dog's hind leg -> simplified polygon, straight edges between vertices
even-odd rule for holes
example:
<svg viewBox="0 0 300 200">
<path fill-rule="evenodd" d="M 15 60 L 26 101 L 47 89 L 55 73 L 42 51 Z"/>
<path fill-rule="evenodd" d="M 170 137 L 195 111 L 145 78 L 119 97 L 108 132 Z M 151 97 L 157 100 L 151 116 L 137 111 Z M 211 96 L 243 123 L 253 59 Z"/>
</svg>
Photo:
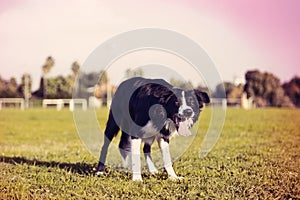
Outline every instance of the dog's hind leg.
<svg viewBox="0 0 300 200">
<path fill-rule="evenodd" d="M 122 131 L 121 139 L 120 140 L 119 147 L 120 153 L 122 157 L 122 164 L 123 168 L 128 168 L 129 165 L 128 156 L 130 154 L 131 150 L 131 136 L 126 133 L 127 132 Z"/>
<path fill-rule="evenodd" d="M 153 174 L 157 173 L 158 171 L 155 166 L 152 160 L 151 153 L 151 146 L 153 142 L 151 144 L 147 143 L 144 144 L 143 150 L 146 162 L 150 173 Z"/>
<path fill-rule="evenodd" d="M 96 171 L 96 175 L 102 174 L 104 172 L 105 168 L 105 164 L 107 153 L 108 148 L 114 136 L 117 135 L 117 134 L 120 129 L 116 122 L 115 121 L 112 114 L 112 111 L 110 111 L 109 117 L 107 122 L 106 127 L 104 134 L 104 142 L 101 150 L 99 162 Z"/>
</svg>

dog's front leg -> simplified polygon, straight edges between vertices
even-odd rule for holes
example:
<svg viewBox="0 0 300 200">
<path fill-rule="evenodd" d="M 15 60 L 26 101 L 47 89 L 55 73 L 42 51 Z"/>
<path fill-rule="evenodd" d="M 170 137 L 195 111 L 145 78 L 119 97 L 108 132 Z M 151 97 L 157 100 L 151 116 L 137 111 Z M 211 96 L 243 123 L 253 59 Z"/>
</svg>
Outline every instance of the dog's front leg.
<svg viewBox="0 0 300 200">
<path fill-rule="evenodd" d="M 175 172 L 172 166 L 172 163 L 169 148 L 169 142 L 162 138 L 161 139 L 160 137 L 158 142 L 161 150 L 164 166 L 168 174 L 171 179 L 181 179 L 184 177 L 178 177 Z"/>
<path fill-rule="evenodd" d="M 143 141 L 139 138 L 132 138 L 131 144 L 131 148 L 132 164 L 132 180 L 135 181 L 142 181 L 141 170 L 141 164 L 140 151 L 141 141 Z"/>
</svg>

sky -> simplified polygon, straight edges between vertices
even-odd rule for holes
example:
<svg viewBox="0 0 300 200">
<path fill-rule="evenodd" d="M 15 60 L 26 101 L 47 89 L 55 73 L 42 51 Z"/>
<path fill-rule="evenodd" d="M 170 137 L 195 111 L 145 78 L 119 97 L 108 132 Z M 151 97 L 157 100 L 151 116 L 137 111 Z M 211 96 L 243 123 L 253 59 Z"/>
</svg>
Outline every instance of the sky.
<svg viewBox="0 0 300 200">
<path fill-rule="evenodd" d="M 280 78 L 282 82 L 288 81 L 295 76 L 300 76 L 300 61 L 299 57 L 300 47 L 300 0 L 270 0 L 256 1 L 246 0 L 242 1 L 236 0 L 223 1 L 219 0 L 206 1 L 202 0 L 167 0 L 163 1 L 129 0 L 122 1 L 110 0 L 67 0 L 63 1 L 55 0 L 0 0 L 0 75 L 4 78 L 16 77 L 19 82 L 23 73 L 31 73 L 33 81 L 33 90 L 37 89 L 41 73 L 41 68 L 46 58 L 51 55 L 55 60 L 55 64 L 49 76 L 67 75 L 72 73 L 70 69 L 72 62 L 77 61 L 82 65 L 93 50 L 105 41 L 118 34 L 135 29 L 151 27 L 172 30 L 184 35 L 196 42 L 205 50 L 214 63 L 217 70 L 224 81 L 234 81 L 235 77 L 243 77 L 247 70 L 258 69 L 263 72 L 267 71 L 273 73 Z M 191 70 L 187 70 L 189 66 L 185 63 L 176 58 L 161 52 L 152 52 L 147 51 L 122 57 L 118 62 L 114 63 L 108 71 L 113 83 L 118 83 L 123 78 L 124 70 L 130 67 L 142 66 L 152 63 L 167 66 L 176 66 L 174 70 L 187 79 L 197 80 L 197 76 Z"/>
</svg>

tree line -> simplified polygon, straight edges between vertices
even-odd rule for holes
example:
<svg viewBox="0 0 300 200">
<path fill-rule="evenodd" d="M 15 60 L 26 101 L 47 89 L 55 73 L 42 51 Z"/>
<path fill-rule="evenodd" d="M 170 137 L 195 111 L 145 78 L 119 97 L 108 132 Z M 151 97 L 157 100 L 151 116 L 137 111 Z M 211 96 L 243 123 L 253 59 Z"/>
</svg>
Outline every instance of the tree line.
<svg viewBox="0 0 300 200">
<path fill-rule="evenodd" d="M 246 72 L 245 77 L 245 84 L 236 85 L 230 82 L 225 82 L 217 86 L 215 91 L 213 95 L 215 97 L 220 97 L 220 93 L 221 95 L 224 87 L 225 89 L 225 93 L 227 98 L 231 98 L 233 99 L 237 98 L 241 98 L 242 94 L 246 93 L 248 98 L 252 97 L 256 106 L 259 107 L 265 107 L 269 106 L 276 107 L 300 107 L 300 77 L 293 77 L 290 81 L 283 84 L 281 83 L 280 79 L 273 74 L 268 72 L 261 72 L 258 70 L 251 70 Z"/>
<path fill-rule="evenodd" d="M 43 74 L 41 77 L 39 87 L 37 90 L 32 92 L 32 79 L 30 74 L 26 73 L 22 75 L 19 85 L 16 78 L 4 79 L 0 76 L 0 98 L 14 98 L 18 97 L 29 98 L 48 98 L 53 99 L 68 98 L 72 98 L 72 94 L 75 84 L 76 79 L 80 82 L 77 86 L 78 91 L 82 93 L 82 96 L 89 96 L 94 95 L 99 98 L 106 98 L 107 96 L 108 87 L 113 92 L 115 88 L 107 85 L 108 81 L 108 77 L 105 71 L 85 73 L 80 71 L 80 67 L 77 61 L 72 63 L 70 68 L 73 74 L 66 76 L 47 77 L 56 62 L 54 60 L 50 55 L 45 61 L 41 68 Z M 221 95 L 226 93 L 226 98 L 235 99 L 241 98 L 244 92 L 246 93 L 248 98 L 252 97 L 255 104 L 259 107 L 273 106 L 278 107 L 300 107 L 300 77 L 295 77 L 288 82 L 282 84 L 279 78 L 268 72 L 261 72 L 257 70 L 252 70 L 245 73 L 245 84 L 234 85 L 236 84 L 229 82 L 221 83 L 217 85 L 212 95 L 215 98 L 225 98 Z M 179 80 L 171 79 L 170 83 L 178 87 L 185 89 L 189 89 L 193 86 L 191 82 L 185 83 Z M 128 69 L 125 73 L 125 77 L 139 76 L 143 76 L 143 72 L 141 69 L 133 70 Z M 196 88 L 203 90 L 208 91 L 208 88 L 199 86 Z M 92 87 L 92 91 L 88 89 Z"/>
</svg>

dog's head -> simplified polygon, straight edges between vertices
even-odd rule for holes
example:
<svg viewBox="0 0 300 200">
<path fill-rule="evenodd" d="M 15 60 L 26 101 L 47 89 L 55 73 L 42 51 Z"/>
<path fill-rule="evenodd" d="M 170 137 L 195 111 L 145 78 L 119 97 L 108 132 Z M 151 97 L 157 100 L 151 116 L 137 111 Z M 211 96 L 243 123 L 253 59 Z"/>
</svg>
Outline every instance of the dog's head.
<svg viewBox="0 0 300 200">
<path fill-rule="evenodd" d="M 186 91 L 181 89 L 175 88 L 173 91 L 174 95 L 170 98 L 167 105 L 169 111 L 168 115 L 169 114 L 168 118 L 172 120 L 175 125 L 176 128 L 179 135 L 186 136 L 191 135 L 191 132 L 189 130 L 198 119 L 202 108 L 204 103 L 209 103 L 210 101 L 209 97 L 208 97 L 207 93 L 203 92 L 199 90 L 188 90 Z"/>
</svg>

